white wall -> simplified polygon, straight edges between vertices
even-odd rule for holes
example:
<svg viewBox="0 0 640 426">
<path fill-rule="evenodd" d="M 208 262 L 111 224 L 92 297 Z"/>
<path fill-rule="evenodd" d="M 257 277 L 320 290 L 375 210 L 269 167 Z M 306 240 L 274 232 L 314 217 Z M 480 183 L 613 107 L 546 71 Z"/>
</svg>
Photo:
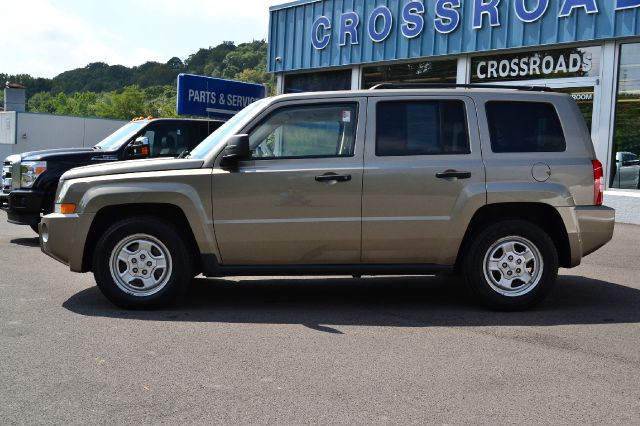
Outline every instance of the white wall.
<svg viewBox="0 0 640 426">
<path fill-rule="evenodd" d="M 126 123 L 125 121 L 86 118 L 43 114 L 19 113 L 17 117 L 17 128 L 15 145 L 13 145 L 13 153 L 18 153 L 46 149 L 74 147 L 91 147 L 108 135 L 116 130 Z"/>
<path fill-rule="evenodd" d="M 4 161 L 5 158 L 13 154 L 12 146 L 10 145 L 0 145 L 0 161 Z"/>
</svg>

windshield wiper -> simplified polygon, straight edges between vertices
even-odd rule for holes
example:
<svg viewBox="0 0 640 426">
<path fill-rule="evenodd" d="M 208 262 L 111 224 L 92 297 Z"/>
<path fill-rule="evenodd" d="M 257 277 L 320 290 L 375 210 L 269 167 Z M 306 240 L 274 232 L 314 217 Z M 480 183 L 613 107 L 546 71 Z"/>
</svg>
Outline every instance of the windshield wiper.
<svg viewBox="0 0 640 426">
<path fill-rule="evenodd" d="M 101 150 L 103 149 L 99 146 L 97 145 L 92 148 L 95 150 Z"/>
<path fill-rule="evenodd" d="M 185 150 L 177 157 L 178 159 L 187 158 L 190 156 L 190 152 L 189 150 Z"/>
</svg>

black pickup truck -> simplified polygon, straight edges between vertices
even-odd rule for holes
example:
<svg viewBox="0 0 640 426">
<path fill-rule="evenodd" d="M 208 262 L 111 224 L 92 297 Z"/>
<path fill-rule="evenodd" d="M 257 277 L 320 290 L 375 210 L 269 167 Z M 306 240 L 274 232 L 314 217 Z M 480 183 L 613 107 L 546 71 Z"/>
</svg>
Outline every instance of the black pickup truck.
<svg viewBox="0 0 640 426">
<path fill-rule="evenodd" d="M 194 148 L 211 133 L 224 123 L 220 121 L 186 119 L 135 119 L 122 127 L 91 148 L 79 148 L 57 149 L 28 152 L 7 157 L 4 161 L 2 169 L 2 186 L 0 192 L 0 209 L 6 211 L 10 223 L 28 225 L 37 232 L 37 226 L 42 215 L 52 212 L 54 207 L 54 199 L 59 179 L 63 173 L 73 168 L 93 164 L 134 159 L 165 157 L 177 157 Z"/>
</svg>

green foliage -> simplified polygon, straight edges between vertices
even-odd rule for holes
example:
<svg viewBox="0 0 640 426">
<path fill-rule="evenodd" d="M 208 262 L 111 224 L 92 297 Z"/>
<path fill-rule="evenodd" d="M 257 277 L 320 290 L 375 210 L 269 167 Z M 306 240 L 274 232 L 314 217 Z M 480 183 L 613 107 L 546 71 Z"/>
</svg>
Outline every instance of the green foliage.
<svg viewBox="0 0 640 426">
<path fill-rule="evenodd" d="M 97 100 L 96 107 L 96 116 L 107 118 L 118 118 L 129 119 L 138 116 L 145 116 L 145 98 L 144 93 L 138 86 L 127 86 L 121 93 L 115 92 L 104 94 Z"/>
<path fill-rule="evenodd" d="M 0 74 L 0 83 L 7 81 L 24 84 L 27 88 L 27 111 L 36 112 L 123 119 L 130 119 L 137 116 L 176 117 L 176 81 L 179 73 L 188 73 L 230 79 L 266 85 L 270 94 L 275 92 L 275 79 L 266 73 L 267 43 L 263 40 L 240 44 L 236 46 L 234 42 L 226 41 L 217 46 L 199 50 L 183 61 L 177 57 L 173 57 L 165 64 L 157 62 L 148 62 L 132 68 L 98 62 L 89 64 L 83 68 L 67 71 L 51 79 L 35 78 L 25 74 L 17 75 Z"/>
<path fill-rule="evenodd" d="M 32 112 L 53 113 L 57 114 L 83 116 L 95 116 L 95 104 L 98 98 L 98 94 L 91 92 L 78 92 L 71 95 L 67 95 L 61 92 L 54 96 L 49 92 L 39 92 L 34 95 L 28 100 L 27 109 Z"/>
</svg>

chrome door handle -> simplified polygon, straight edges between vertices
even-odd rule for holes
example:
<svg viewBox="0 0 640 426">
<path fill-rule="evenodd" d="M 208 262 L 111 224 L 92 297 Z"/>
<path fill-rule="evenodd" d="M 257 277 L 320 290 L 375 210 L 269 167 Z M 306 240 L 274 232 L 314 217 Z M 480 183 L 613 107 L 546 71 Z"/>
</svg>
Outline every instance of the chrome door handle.
<svg viewBox="0 0 640 426">
<path fill-rule="evenodd" d="M 447 171 L 443 172 L 436 173 L 436 177 L 440 179 L 448 179 L 452 178 L 463 179 L 467 179 L 471 178 L 471 172 L 462 171 L 450 170 L 445 170 Z"/>
<path fill-rule="evenodd" d="M 327 174 L 316 176 L 315 179 L 318 182 L 346 182 L 351 181 L 351 175 L 340 175 L 333 173 L 327 173 Z"/>
</svg>

